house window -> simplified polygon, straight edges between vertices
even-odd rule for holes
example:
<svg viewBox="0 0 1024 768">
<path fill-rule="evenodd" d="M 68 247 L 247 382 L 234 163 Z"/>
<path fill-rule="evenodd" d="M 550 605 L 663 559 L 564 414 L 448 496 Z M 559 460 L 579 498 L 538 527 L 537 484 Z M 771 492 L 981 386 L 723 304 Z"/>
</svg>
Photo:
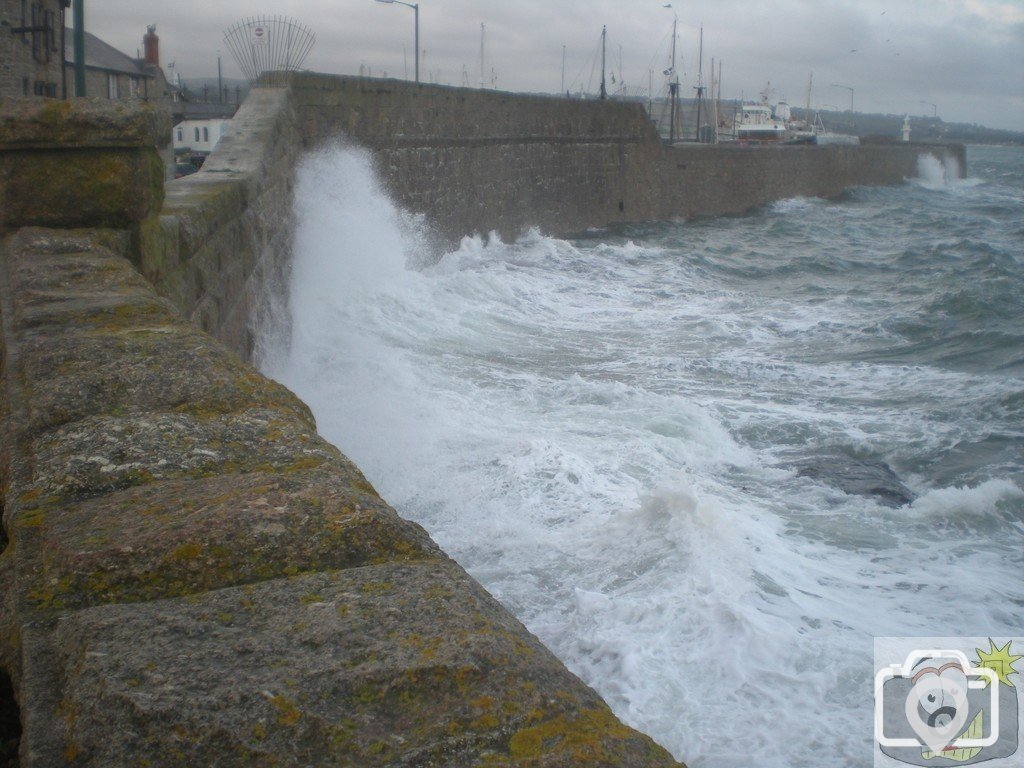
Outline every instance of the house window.
<svg viewBox="0 0 1024 768">
<path fill-rule="evenodd" d="M 138 89 L 138 79 L 134 76 L 129 76 L 129 96 L 134 99 L 137 95 Z"/>
<path fill-rule="evenodd" d="M 56 97 L 56 84 L 43 81 L 36 81 L 34 84 L 33 91 L 34 95 L 53 98 Z"/>
<path fill-rule="evenodd" d="M 183 131 L 180 127 L 177 130 L 177 141 L 179 142 L 183 142 Z"/>
<path fill-rule="evenodd" d="M 117 75 L 112 73 L 108 75 L 108 97 L 111 99 L 119 99 L 119 84 Z"/>
<path fill-rule="evenodd" d="M 194 138 L 197 143 L 200 141 L 200 132 L 198 127 L 194 127 Z"/>
<path fill-rule="evenodd" d="M 53 11 L 47 11 L 40 3 L 33 3 L 31 7 L 32 47 L 33 60 L 43 63 L 50 62 L 52 52 L 56 50 L 55 42 L 55 25 Z M 23 2 L 22 9 L 23 28 L 25 16 L 25 5 Z"/>
<path fill-rule="evenodd" d="M 57 40 L 56 29 L 56 17 L 54 11 L 46 11 L 46 23 L 49 49 L 48 51 L 47 60 L 50 59 L 50 53 L 59 51 Z"/>
<path fill-rule="evenodd" d="M 39 37 L 37 32 L 33 31 L 31 34 L 32 42 L 32 53 L 34 61 L 41 61 L 42 59 L 40 54 Z M 39 24 L 39 11 L 38 4 L 33 3 L 31 7 L 31 25 L 33 29 Z"/>
<path fill-rule="evenodd" d="M 208 143 L 209 141 L 209 131 L 207 127 L 203 127 L 202 132 L 203 130 L 203 139 L 204 143 Z"/>
</svg>

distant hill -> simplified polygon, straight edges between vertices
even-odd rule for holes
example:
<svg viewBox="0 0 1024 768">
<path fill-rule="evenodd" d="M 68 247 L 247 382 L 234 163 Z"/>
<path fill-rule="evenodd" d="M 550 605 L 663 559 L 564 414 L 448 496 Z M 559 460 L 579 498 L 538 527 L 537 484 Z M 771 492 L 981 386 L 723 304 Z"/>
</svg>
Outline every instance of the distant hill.
<svg viewBox="0 0 1024 768">
<path fill-rule="evenodd" d="M 947 123 L 939 117 L 911 116 L 911 140 L 916 141 L 938 141 L 983 144 L 1024 144 L 1024 132 L 988 128 L 979 124 Z M 821 110 L 819 114 L 826 129 L 841 133 L 856 135 L 862 138 L 897 141 L 901 138 L 904 115 L 882 114 Z M 679 101 L 681 112 L 681 137 L 695 136 L 697 105 L 693 98 L 684 98 Z M 654 100 L 651 110 L 652 117 L 661 124 L 667 125 L 669 111 L 666 99 L 659 98 Z M 730 119 L 740 108 L 741 102 L 737 100 L 721 100 L 718 113 Z M 792 118 L 804 121 L 806 109 L 791 106 Z M 645 97 L 628 97 L 624 100 L 648 103 Z M 703 122 L 707 122 L 708 108 L 705 102 Z"/>
<path fill-rule="evenodd" d="M 1024 144 L 1024 132 L 987 128 L 978 124 L 948 123 L 937 117 L 911 116 L 911 140 L 916 141 L 952 141 L 965 143 Z M 826 128 L 842 133 L 847 133 L 865 137 L 901 137 L 904 115 L 820 111 L 820 116 Z M 794 118 L 803 119 L 805 110 L 793 107 Z"/>
<path fill-rule="evenodd" d="M 217 76 L 209 77 L 182 78 L 181 84 L 192 100 L 199 102 L 218 102 L 217 96 L 218 82 Z M 225 90 L 224 103 L 234 104 L 243 102 L 248 93 L 250 88 L 248 80 L 237 78 L 223 78 L 222 82 Z"/>
</svg>

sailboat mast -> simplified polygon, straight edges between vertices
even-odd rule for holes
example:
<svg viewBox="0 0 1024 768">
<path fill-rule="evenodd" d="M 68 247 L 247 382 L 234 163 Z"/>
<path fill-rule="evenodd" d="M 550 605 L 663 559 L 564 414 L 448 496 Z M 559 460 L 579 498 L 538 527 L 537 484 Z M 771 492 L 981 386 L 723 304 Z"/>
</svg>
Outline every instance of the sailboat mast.
<svg viewBox="0 0 1024 768">
<path fill-rule="evenodd" d="M 696 139 L 699 143 L 701 139 L 701 112 L 703 91 L 702 74 L 703 29 L 701 26 L 700 31 L 699 56 L 698 69 L 697 102 Z"/>
<path fill-rule="evenodd" d="M 677 26 L 677 16 L 673 22 L 672 45 L 672 62 L 670 82 L 669 85 L 671 102 L 670 117 L 670 143 L 674 143 L 676 136 L 677 104 L 678 92 L 678 77 L 676 71 L 676 48 Z"/>
<path fill-rule="evenodd" d="M 718 65 L 718 75 L 716 97 L 716 114 L 718 114 L 718 110 L 721 105 L 722 66 L 722 60 L 719 60 Z M 718 130 L 720 122 L 720 118 L 716 122 L 715 130 L 716 144 L 719 140 Z"/>
<path fill-rule="evenodd" d="M 812 88 L 813 80 L 813 70 L 810 74 L 807 95 L 805 117 L 805 124 L 810 127 L 811 118 L 810 117 Z"/>
<path fill-rule="evenodd" d="M 673 24 L 672 47 L 672 66 L 671 71 L 673 79 L 676 77 L 676 40 L 677 18 L 674 18 Z"/>
<path fill-rule="evenodd" d="M 565 94 L 565 74 L 566 52 L 566 46 L 564 43 L 562 46 L 562 63 L 561 80 L 560 95 Z"/>
<path fill-rule="evenodd" d="M 601 81 L 600 84 L 600 99 L 604 101 L 607 97 L 606 83 L 605 79 L 606 57 L 606 26 L 603 26 L 601 39 L 602 47 Z"/>
<path fill-rule="evenodd" d="M 484 23 L 481 23 L 480 28 L 481 32 L 480 47 L 480 75 L 479 86 L 482 90 L 484 86 L 484 70 L 485 66 L 484 61 L 484 41 L 485 27 Z"/>
<path fill-rule="evenodd" d="M 717 144 L 718 106 L 716 95 L 716 80 L 715 57 L 711 58 L 711 73 L 710 102 L 709 111 L 711 112 L 713 129 L 711 135 L 711 143 Z"/>
</svg>

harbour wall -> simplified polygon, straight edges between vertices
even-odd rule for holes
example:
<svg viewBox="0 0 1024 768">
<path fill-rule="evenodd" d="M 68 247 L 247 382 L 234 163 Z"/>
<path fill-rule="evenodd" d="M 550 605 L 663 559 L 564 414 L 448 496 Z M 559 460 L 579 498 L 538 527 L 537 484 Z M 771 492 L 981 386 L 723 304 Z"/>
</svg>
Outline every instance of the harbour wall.
<svg viewBox="0 0 1024 768">
<path fill-rule="evenodd" d="M 441 248 L 466 235 L 494 231 L 509 240 L 533 226 L 557 237 L 615 223 L 679 219 L 740 213 L 778 199 L 796 196 L 836 197 L 851 186 L 896 184 L 916 175 L 921 154 L 955 157 L 963 174 L 967 165 L 963 146 L 903 143 L 832 146 L 747 147 L 730 145 L 663 145 L 639 103 L 572 100 L 375 79 L 303 73 L 291 76 L 289 88 L 256 88 L 233 121 L 233 127 L 199 174 L 169 183 L 159 225 L 145 228 L 139 257 L 141 272 L 193 322 L 248 359 L 260 337 L 254 329 L 283 321 L 279 300 L 290 264 L 291 200 L 296 162 L 304 153 L 339 142 L 350 142 L 372 151 L 376 169 L 391 195 L 402 208 L 424 215 Z"/>
<path fill-rule="evenodd" d="M 346 458 L 319 437 L 308 407 L 242 361 L 258 353 L 259 325 L 274 321 L 290 263 L 294 169 L 304 153 L 344 137 L 368 147 L 398 203 L 425 215 L 442 241 L 493 229 L 509 237 L 532 225 L 558 235 L 615 222 L 737 212 L 783 196 L 837 194 L 850 184 L 895 182 L 913 174 L 922 151 L 961 153 L 959 148 L 884 147 L 757 150 L 662 147 L 638 107 L 302 74 L 287 88 L 255 88 L 202 173 L 162 185 L 159 152 L 170 137 L 166 119 L 146 107 L 94 103 L 8 102 L 0 105 L 0 313 L 3 347 L 0 566 L 0 744 L 19 744 L 21 765 L 429 765 L 671 765 L 673 759 L 646 737 L 619 723 L 604 704 L 412 523 L 399 518 Z"/>
<path fill-rule="evenodd" d="M 448 238 L 493 230 L 512 238 L 533 225 L 556 236 L 621 222 L 664 220 L 739 213 L 778 199 L 796 196 L 836 197 L 851 186 L 893 184 L 917 175 L 917 159 L 923 152 L 956 157 L 963 173 L 966 159 L 962 145 L 870 144 L 859 146 L 754 146 L 685 144 L 665 147 L 640 103 L 564 99 L 449 87 L 419 85 L 402 81 L 344 78 L 306 73 L 292 78 L 291 93 L 301 138 L 308 149 L 345 137 L 374 151 L 378 170 L 394 198 L 404 207 L 421 213 Z"/>
</svg>

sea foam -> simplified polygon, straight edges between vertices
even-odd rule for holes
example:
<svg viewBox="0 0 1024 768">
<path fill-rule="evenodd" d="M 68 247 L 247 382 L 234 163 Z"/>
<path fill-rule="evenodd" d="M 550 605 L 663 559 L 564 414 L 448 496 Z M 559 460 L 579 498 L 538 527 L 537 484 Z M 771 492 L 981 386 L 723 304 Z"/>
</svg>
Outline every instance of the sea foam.
<svg viewBox="0 0 1024 768">
<path fill-rule="evenodd" d="M 402 515 L 416 520 L 628 721 L 695 766 L 871 765 L 871 651 L 873 635 L 995 634 L 1019 631 L 1023 502 L 1016 482 L 989 471 L 986 460 L 1012 465 L 1015 382 L 1004 374 L 948 367 L 927 353 L 943 322 L 918 330 L 924 305 L 971 278 L 937 246 L 965 206 L 917 186 L 855 192 L 849 204 L 799 200 L 748 216 L 651 227 L 639 236 L 600 231 L 570 242 L 534 231 L 510 243 L 493 235 L 468 237 L 450 253 L 429 253 L 417 222 L 387 199 L 364 152 L 335 146 L 307 158 L 297 177 L 295 262 L 289 297 L 292 328 L 263 366 L 310 403 L 323 433 L 351 457 Z M 895 510 L 784 467 L 787 461 L 823 453 L 887 462 L 920 494 L 914 504 Z M 957 446 L 983 445 L 992 433 L 1007 433 L 1006 453 L 969 462 Z M 954 174 L 933 157 L 921 176 L 945 184 Z M 894 242 L 930 256 L 901 268 Z M 967 516 L 990 522 L 950 527 Z M 939 482 L 935 467 L 953 466 Z"/>
</svg>

